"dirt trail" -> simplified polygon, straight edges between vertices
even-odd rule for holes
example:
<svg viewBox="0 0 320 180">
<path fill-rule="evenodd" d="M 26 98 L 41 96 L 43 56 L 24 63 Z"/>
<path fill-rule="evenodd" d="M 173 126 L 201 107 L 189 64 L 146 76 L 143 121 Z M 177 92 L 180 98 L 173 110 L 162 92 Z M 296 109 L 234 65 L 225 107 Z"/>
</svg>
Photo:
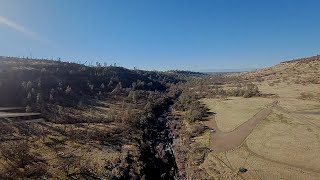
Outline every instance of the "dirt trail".
<svg viewBox="0 0 320 180">
<path fill-rule="evenodd" d="M 239 146 L 244 142 L 247 137 L 253 130 L 256 126 L 259 123 L 264 119 L 271 113 L 273 108 L 279 103 L 276 99 L 270 106 L 260 111 L 247 121 L 232 131 L 230 132 L 224 132 L 220 131 L 215 121 L 216 120 L 212 120 L 210 125 L 217 132 L 214 132 L 212 136 L 210 148 L 214 150 L 214 152 L 223 152 L 234 148 Z"/>
<path fill-rule="evenodd" d="M 266 157 L 258 154 L 251 150 L 248 146 L 246 142 L 245 142 L 243 146 L 249 153 L 261 159 L 269 161 L 274 163 L 283 165 L 295 168 L 300 169 L 307 171 L 308 171 L 320 174 L 320 171 L 319 170 L 313 169 L 297 164 L 292 164 L 284 162 L 279 161 L 272 159 Z"/>
<path fill-rule="evenodd" d="M 0 118 L 7 118 L 22 117 L 36 116 L 40 116 L 42 114 L 38 113 L 0 113 Z"/>
<path fill-rule="evenodd" d="M 275 108 L 280 111 L 287 114 L 293 118 L 299 119 L 301 121 L 314 127 L 319 128 L 320 128 L 320 124 L 317 124 L 311 121 L 310 121 L 308 117 L 304 116 L 304 114 L 308 114 L 309 113 L 301 112 L 297 113 L 293 113 L 289 111 L 278 105 L 276 105 Z"/>
<path fill-rule="evenodd" d="M 0 107 L 0 111 L 6 111 L 19 110 L 25 110 L 25 107 Z"/>
</svg>

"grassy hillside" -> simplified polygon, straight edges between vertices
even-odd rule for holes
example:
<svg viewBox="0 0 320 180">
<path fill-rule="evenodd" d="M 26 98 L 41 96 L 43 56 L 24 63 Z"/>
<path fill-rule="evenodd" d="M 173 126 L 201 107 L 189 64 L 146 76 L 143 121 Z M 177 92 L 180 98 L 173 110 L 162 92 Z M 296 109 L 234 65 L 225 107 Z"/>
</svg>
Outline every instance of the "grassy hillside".
<svg viewBox="0 0 320 180">
<path fill-rule="evenodd" d="M 221 75 L 211 75 L 200 77 L 194 77 L 185 84 L 181 98 L 181 103 L 187 102 L 184 95 L 202 98 L 203 105 L 209 108 L 211 113 L 204 116 L 203 121 L 197 121 L 188 124 L 187 112 L 179 112 L 183 123 L 178 131 L 180 139 L 175 139 L 174 144 L 179 152 L 176 156 L 180 172 L 185 172 L 187 179 L 289 179 L 293 177 L 297 179 L 317 179 L 319 175 L 319 167 L 320 158 L 316 158 L 319 147 L 319 136 L 320 84 L 320 55 L 311 57 L 284 62 L 266 69 L 261 69 L 253 72 Z M 253 125 L 253 120 L 259 120 L 257 126 L 253 127 L 251 133 L 247 125 Z M 240 139 L 239 143 L 234 143 L 246 133 L 245 139 Z M 240 168 L 247 168 L 245 173 L 240 173 Z M 221 148 L 233 145 L 235 146 L 221 150 Z M 188 130 L 193 135 L 189 139 Z M 290 154 L 295 154 L 295 158 L 290 158 Z M 209 128 L 214 128 L 211 132 Z M 230 137 L 229 141 L 226 137 Z"/>
<path fill-rule="evenodd" d="M 258 70 L 254 72 L 242 74 L 241 76 L 245 79 L 256 80 L 260 81 L 267 80 L 271 80 L 277 83 L 282 82 L 286 82 L 298 84 L 320 84 L 320 56 L 318 55 L 316 56 L 310 57 L 283 62 L 277 65 L 273 66 L 269 68 Z"/>
</svg>

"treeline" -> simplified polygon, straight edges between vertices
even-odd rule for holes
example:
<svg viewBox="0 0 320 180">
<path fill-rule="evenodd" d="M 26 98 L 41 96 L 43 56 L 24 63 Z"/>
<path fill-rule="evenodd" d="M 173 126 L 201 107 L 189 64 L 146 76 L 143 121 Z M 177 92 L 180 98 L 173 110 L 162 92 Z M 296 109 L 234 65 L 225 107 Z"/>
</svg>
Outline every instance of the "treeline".
<svg viewBox="0 0 320 180">
<path fill-rule="evenodd" d="M 139 97 L 139 90 L 144 91 L 154 91 L 165 92 L 171 83 L 179 83 L 177 79 L 160 72 L 154 72 L 135 70 L 129 70 L 124 68 L 111 66 L 105 67 L 100 66 L 92 67 L 74 63 L 67 63 L 59 61 L 39 60 L 26 60 L 9 58 L 0 59 L 0 106 L 26 106 L 29 111 L 37 111 L 47 109 L 47 104 L 51 104 L 66 107 L 75 107 L 84 104 L 91 104 L 94 100 L 106 98 L 117 98 L 117 96 L 130 96 L 134 99 L 136 93 Z"/>
<path fill-rule="evenodd" d="M 198 97 L 201 98 L 205 98 L 205 97 L 209 98 L 222 97 L 243 97 L 248 98 L 256 96 L 260 96 L 261 94 L 257 85 L 250 82 L 243 81 L 237 80 L 237 78 L 219 75 L 210 75 L 212 76 L 207 76 L 200 78 L 194 78 L 188 81 L 185 85 L 185 89 L 184 91 L 189 94 L 193 94 Z"/>
<path fill-rule="evenodd" d="M 193 123 L 193 122 L 202 120 L 203 116 L 204 117 L 208 110 L 209 109 L 202 104 L 200 102 L 196 97 L 196 96 L 184 93 L 179 97 L 177 101 L 174 105 L 173 107 L 175 110 L 185 112 L 184 117 L 189 123 Z"/>
<path fill-rule="evenodd" d="M 248 98 L 256 96 L 260 96 L 260 92 L 259 91 L 258 86 L 252 83 L 247 83 L 243 85 L 241 84 L 239 84 L 235 87 L 231 87 L 231 88 L 226 90 L 218 87 L 218 88 L 213 89 L 209 95 L 216 96 L 226 96 L 243 97 Z"/>
<path fill-rule="evenodd" d="M 192 137 L 196 137 L 204 133 L 209 129 L 201 122 L 209 115 L 208 108 L 200 102 L 199 95 L 188 91 L 183 91 L 181 95 L 178 99 L 173 106 L 175 113 L 175 118 L 176 120 L 171 127 L 173 133 L 175 138 L 173 142 L 173 149 L 175 153 L 175 160 L 179 171 L 178 178 L 181 179 L 207 179 L 201 175 L 207 174 L 198 166 L 203 162 L 204 158 L 209 150 L 199 145 L 194 145 Z"/>
</svg>

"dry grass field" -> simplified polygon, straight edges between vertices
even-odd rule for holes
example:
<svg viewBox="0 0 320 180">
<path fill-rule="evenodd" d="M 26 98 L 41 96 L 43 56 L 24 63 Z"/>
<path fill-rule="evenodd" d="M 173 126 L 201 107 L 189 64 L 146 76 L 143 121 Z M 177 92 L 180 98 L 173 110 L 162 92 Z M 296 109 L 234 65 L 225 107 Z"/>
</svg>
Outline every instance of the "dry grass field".
<svg viewBox="0 0 320 180">
<path fill-rule="evenodd" d="M 256 128 L 246 141 L 249 149 L 258 154 L 269 159 L 271 159 L 294 166 L 301 167 L 301 169 L 309 169 L 320 172 L 320 157 L 317 155 L 320 150 L 320 132 L 317 127 L 306 124 L 298 119 L 294 119 L 281 112 L 276 111 L 268 117 Z"/>
<path fill-rule="evenodd" d="M 318 61 L 307 60 L 307 64 L 301 64 L 301 62 L 287 62 L 268 69 L 258 71 L 247 75 L 252 79 L 259 77 L 264 77 L 264 82 L 252 81 L 258 85 L 259 89 L 262 94 L 269 94 L 280 102 L 272 108 L 272 113 L 262 120 L 242 143 L 241 146 L 222 152 L 211 151 L 201 166 L 207 173 L 211 172 L 212 176 L 224 179 L 302 179 L 319 179 L 320 175 L 320 130 L 320 84 L 312 82 L 318 80 L 318 75 L 317 66 L 313 66 L 318 63 Z M 214 121 L 221 132 L 229 132 L 234 130 L 272 102 L 273 98 L 265 98 L 255 97 L 250 99 L 240 98 L 228 98 L 228 100 L 214 99 L 204 99 L 202 102 L 208 106 L 212 112 L 216 113 L 215 118 L 211 117 L 209 121 L 203 123 L 210 125 Z M 242 174 L 237 173 L 240 167 L 245 167 L 248 171 Z M 219 176 L 218 171 L 227 173 L 229 176 Z M 212 137 L 211 142 L 216 141 Z"/>
<path fill-rule="evenodd" d="M 223 132 L 229 132 L 233 130 L 248 120 L 261 110 L 267 107 L 267 105 L 273 102 L 273 99 L 263 98 L 249 98 L 235 97 L 231 97 L 227 99 L 209 99 L 207 98 L 202 100 L 203 103 L 205 103 L 212 113 L 216 113 L 215 120 L 219 129 Z"/>
<path fill-rule="evenodd" d="M 296 114 L 295 112 L 299 110 L 298 105 L 300 101 L 302 105 L 299 112 L 304 112 L 303 109 L 315 109 L 320 103 L 302 100 L 287 100 L 283 103 L 280 96 L 280 105 L 273 109 L 273 112 L 259 124 L 240 146 L 234 149 L 223 152 L 215 153 L 214 151 L 210 153 L 205 161 L 202 165 L 209 171 L 211 166 L 219 162 L 225 165 L 218 168 L 223 171 L 229 171 L 230 174 L 237 172 L 240 167 L 244 167 L 248 169 L 247 173 L 240 175 L 246 179 L 317 179 L 320 175 L 320 158 L 317 153 L 320 152 L 320 132 L 317 123 L 319 116 L 314 114 L 308 116 L 309 119 L 301 119 L 300 114 Z M 239 113 L 239 109 L 237 104 L 235 104 L 236 111 L 233 110 L 233 106 L 229 105 L 228 110 L 232 113 Z M 247 113 L 255 114 L 250 107 Z M 230 122 L 231 126 L 235 124 L 232 120 L 224 123 Z M 255 106 L 254 101 L 251 101 L 251 106 Z M 214 99 L 203 101 L 206 102 L 214 101 Z M 231 117 L 228 113 L 225 117 Z M 280 106 L 283 104 L 286 108 Z M 314 124 L 308 122 L 311 120 Z M 211 140 L 216 141 L 213 137 Z M 257 106 L 262 105 L 258 103 Z M 294 113 L 291 113 L 292 109 Z M 288 103 L 292 101 L 293 103 Z"/>
</svg>

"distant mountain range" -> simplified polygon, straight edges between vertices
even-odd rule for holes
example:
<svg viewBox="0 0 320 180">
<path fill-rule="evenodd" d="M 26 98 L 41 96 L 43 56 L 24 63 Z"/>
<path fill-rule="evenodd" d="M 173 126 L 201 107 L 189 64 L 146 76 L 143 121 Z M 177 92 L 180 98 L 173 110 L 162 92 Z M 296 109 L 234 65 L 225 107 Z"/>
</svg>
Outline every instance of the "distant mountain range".
<svg viewBox="0 0 320 180">
<path fill-rule="evenodd" d="M 199 70 L 196 72 L 207 73 L 232 73 L 245 72 L 254 71 L 260 68 L 243 68 L 241 69 L 209 69 Z"/>
</svg>

